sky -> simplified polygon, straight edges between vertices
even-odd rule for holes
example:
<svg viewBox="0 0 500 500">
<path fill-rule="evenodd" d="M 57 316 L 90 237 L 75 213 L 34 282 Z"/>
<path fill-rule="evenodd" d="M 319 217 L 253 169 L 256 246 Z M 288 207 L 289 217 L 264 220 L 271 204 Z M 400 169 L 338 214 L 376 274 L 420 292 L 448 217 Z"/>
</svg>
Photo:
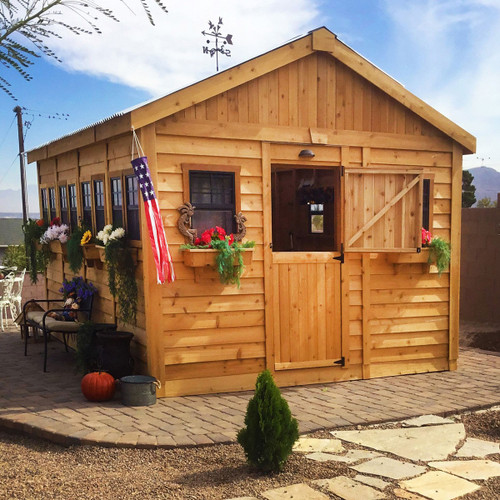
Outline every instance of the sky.
<svg viewBox="0 0 500 500">
<path fill-rule="evenodd" d="M 206 38 L 200 33 L 208 28 L 208 22 L 223 19 L 222 34 L 233 34 L 230 57 L 220 57 L 220 69 L 224 70 L 283 44 L 320 26 L 325 26 L 348 45 L 387 73 L 419 97 L 478 138 L 477 154 L 464 156 L 464 168 L 487 166 L 500 170 L 500 80 L 500 0 L 251 0 L 220 0 L 216 2 L 197 0 L 163 0 L 169 14 L 164 14 L 149 0 L 156 25 L 150 26 L 138 0 L 126 0 L 127 6 L 118 0 L 99 0 L 99 5 L 112 8 L 120 23 L 102 17 L 96 22 L 103 34 L 75 35 L 60 29 L 61 39 L 53 38 L 46 41 L 62 62 L 42 57 L 29 69 L 34 79 L 29 82 L 0 66 L 0 75 L 9 80 L 18 102 L 0 91 L 0 189 L 18 189 L 20 184 L 17 129 L 13 108 L 17 105 L 24 107 L 25 149 L 29 150 L 142 102 L 164 95 L 214 74 L 216 62 L 202 51 Z M 59 8 L 62 21 L 83 25 L 81 18 Z M 36 184 L 35 165 L 27 165 L 28 184 Z"/>
</svg>

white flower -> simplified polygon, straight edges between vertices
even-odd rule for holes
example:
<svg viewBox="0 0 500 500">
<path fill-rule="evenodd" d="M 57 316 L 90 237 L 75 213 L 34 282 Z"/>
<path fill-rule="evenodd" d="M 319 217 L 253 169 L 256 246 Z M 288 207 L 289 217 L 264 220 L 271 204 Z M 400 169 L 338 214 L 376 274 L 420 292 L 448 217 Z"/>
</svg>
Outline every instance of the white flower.
<svg viewBox="0 0 500 500">
<path fill-rule="evenodd" d="M 109 237 L 109 236 L 106 232 L 102 237 L 101 239 L 104 245 L 104 246 L 108 243 Z"/>
<path fill-rule="evenodd" d="M 122 228 L 117 228 L 110 234 L 109 238 L 110 240 L 114 240 L 122 238 L 125 236 L 125 230 Z"/>
<path fill-rule="evenodd" d="M 112 226 L 113 225 L 109 224 L 105 226 L 104 227 L 102 231 L 109 234 L 109 232 L 110 234 L 112 230 Z"/>
</svg>

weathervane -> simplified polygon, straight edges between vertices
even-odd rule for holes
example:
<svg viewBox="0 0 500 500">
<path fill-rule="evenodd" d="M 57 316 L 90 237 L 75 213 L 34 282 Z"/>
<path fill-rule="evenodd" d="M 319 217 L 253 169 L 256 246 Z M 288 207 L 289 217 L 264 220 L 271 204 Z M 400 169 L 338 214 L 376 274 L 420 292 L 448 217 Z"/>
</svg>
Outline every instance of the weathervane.
<svg viewBox="0 0 500 500">
<path fill-rule="evenodd" d="M 216 56 L 216 70 L 219 71 L 218 53 L 220 53 L 226 56 L 231 57 L 231 51 L 228 49 L 226 44 L 233 45 L 232 40 L 233 35 L 229 34 L 225 36 L 220 33 L 220 29 L 223 23 L 222 18 L 220 17 L 217 25 L 215 25 L 210 21 L 208 21 L 210 32 L 202 31 L 203 36 L 210 36 L 215 38 L 215 47 L 209 45 L 212 43 L 210 39 L 206 39 L 207 46 L 203 46 L 203 54 L 210 54 L 211 57 Z M 219 40 L 224 40 L 220 46 L 219 45 Z"/>
</svg>

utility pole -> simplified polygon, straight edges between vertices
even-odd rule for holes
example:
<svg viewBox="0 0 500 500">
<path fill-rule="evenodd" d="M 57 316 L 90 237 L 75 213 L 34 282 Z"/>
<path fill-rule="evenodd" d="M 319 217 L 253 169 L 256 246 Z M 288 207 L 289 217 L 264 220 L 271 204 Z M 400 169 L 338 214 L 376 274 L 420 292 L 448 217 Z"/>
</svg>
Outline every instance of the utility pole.
<svg viewBox="0 0 500 500">
<path fill-rule="evenodd" d="M 22 110 L 20 106 L 16 106 L 13 110 L 17 116 L 19 148 L 20 168 L 21 182 L 22 205 L 23 217 L 23 223 L 26 223 L 28 219 L 28 215 L 29 211 L 28 206 L 27 190 L 26 181 L 25 161 L 24 142 L 23 127 L 22 114 Z"/>
</svg>

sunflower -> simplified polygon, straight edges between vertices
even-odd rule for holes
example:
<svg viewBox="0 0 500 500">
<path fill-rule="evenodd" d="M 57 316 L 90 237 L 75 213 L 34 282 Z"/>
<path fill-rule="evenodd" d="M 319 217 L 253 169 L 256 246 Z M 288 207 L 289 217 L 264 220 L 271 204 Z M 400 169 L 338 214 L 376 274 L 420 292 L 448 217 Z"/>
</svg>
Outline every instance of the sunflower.
<svg viewBox="0 0 500 500">
<path fill-rule="evenodd" d="M 91 240 L 92 236 L 91 232 L 92 231 L 88 230 L 83 234 L 83 236 L 81 240 L 81 246 L 82 246 L 86 244 Z"/>
</svg>

